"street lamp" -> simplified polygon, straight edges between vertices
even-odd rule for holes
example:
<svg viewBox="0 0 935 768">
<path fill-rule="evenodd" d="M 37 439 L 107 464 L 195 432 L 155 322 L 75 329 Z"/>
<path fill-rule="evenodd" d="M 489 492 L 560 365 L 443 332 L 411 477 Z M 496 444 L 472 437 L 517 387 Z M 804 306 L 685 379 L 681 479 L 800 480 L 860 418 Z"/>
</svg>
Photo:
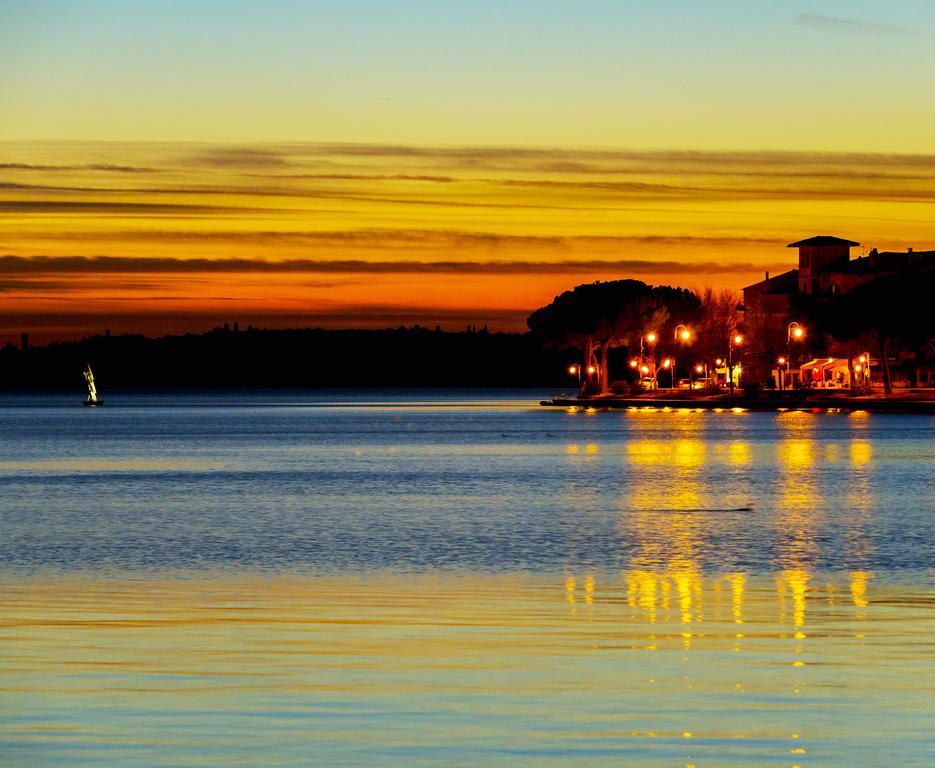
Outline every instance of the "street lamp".
<svg viewBox="0 0 935 768">
<path fill-rule="evenodd" d="M 577 376 L 578 383 L 580 391 L 581 381 L 581 365 L 574 364 L 569 366 L 568 373 L 572 376 Z"/>
<path fill-rule="evenodd" d="M 855 372 L 861 373 L 860 379 L 863 386 L 869 383 L 871 371 L 871 360 L 868 352 L 860 355 L 858 359 L 859 364 L 855 366 Z"/>
<path fill-rule="evenodd" d="M 668 358 L 662 359 L 662 367 L 670 371 L 671 381 L 672 387 L 675 388 L 675 379 L 674 381 L 675 374 L 674 361 Z"/>
<path fill-rule="evenodd" d="M 732 334 L 729 339 L 728 350 L 728 358 L 727 362 L 728 370 L 728 381 L 729 395 L 733 397 L 734 389 L 734 380 L 733 373 L 734 369 L 733 358 L 733 353 L 734 347 L 742 345 L 744 341 L 744 337 L 740 333 L 736 334 Z"/>
<path fill-rule="evenodd" d="M 800 342 L 804 341 L 806 333 L 805 328 L 801 326 L 798 322 L 794 321 L 789 323 L 787 330 L 787 356 L 791 361 L 791 345 L 793 341 Z"/>
<path fill-rule="evenodd" d="M 652 347 L 657 341 L 658 337 L 655 331 L 650 331 L 645 334 L 640 336 L 640 357 L 639 355 L 640 364 L 642 365 L 645 359 L 644 352 L 644 341 L 651 346 L 649 358 L 652 363 L 653 373 L 653 383 L 655 386 L 655 363 L 654 352 Z"/>
<path fill-rule="evenodd" d="M 692 338 L 692 333 L 690 329 L 683 324 L 678 324 L 674 330 L 674 338 L 676 346 L 680 343 L 686 344 L 690 342 Z M 676 373 L 677 367 L 675 350 L 672 357 L 672 370 L 673 390 L 676 386 Z"/>
<path fill-rule="evenodd" d="M 642 380 L 648 376 L 651 368 L 644 363 L 640 366 L 641 378 L 641 383 L 642 385 Z"/>
<path fill-rule="evenodd" d="M 782 366 L 785 366 L 785 370 L 788 370 L 788 361 L 786 357 L 781 356 L 777 359 L 779 379 L 779 391 L 783 391 L 784 387 L 785 372 Z"/>
</svg>

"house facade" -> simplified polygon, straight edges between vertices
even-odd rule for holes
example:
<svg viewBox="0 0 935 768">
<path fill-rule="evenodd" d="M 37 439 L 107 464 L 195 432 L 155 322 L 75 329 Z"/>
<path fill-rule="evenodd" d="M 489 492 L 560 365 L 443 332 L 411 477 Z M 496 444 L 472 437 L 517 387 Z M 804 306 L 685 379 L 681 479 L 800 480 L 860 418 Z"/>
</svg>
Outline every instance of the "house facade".
<svg viewBox="0 0 935 768">
<path fill-rule="evenodd" d="M 743 322 L 752 344 L 748 373 L 757 380 L 765 380 L 771 375 L 776 376 L 776 360 L 784 358 L 788 371 L 786 385 L 795 383 L 803 376 L 797 372 L 806 361 L 827 354 L 830 340 L 824 337 L 819 328 L 807 328 L 807 314 L 809 310 L 851 290 L 864 283 L 901 272 L 911 267 L 935 267 L 935 251 L 880 252 L 874 248 L 866 255 L 851 259 L 851 250 L 861 243 L 833 236 L 821 235 L 791 243 L 788 247 L 798 249 L 798 266 L 773 277 L 766 273 L 765 279 L 743 288 Z"/>
</svg>

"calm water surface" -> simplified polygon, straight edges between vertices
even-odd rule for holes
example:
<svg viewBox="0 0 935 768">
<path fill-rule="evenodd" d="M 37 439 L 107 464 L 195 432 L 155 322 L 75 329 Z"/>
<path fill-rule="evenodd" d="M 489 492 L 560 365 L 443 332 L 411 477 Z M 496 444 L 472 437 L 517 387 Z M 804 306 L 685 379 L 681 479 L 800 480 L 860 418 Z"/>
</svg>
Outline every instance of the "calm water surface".
<svg viewBox="0 0 935 768">
<path fill-rule="evenodd" d="M 506 765 L 762 766 L 931 765 L 935 762 L 935 417 L 907 415 L 561 411 L 535 407 L 542 393 L 300 393 L 110 394 L 103 409 L 80 408 L 77 397 L 0 395 L 0 764 L 13 766 Z"/>
</svg>

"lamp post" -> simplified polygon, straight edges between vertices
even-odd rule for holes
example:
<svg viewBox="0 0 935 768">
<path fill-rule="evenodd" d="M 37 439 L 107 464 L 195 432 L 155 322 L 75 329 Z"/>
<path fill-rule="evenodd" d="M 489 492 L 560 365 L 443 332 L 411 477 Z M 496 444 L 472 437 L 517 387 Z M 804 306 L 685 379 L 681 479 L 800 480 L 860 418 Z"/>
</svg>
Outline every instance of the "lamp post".
<svg viewBox="0 0 935 768">
<path fill-rule="evenodd" d="M 793 321 L 789 323 L 787 330 L 787 358 L 791 361 L 792 357 L 791 352 L 791 345 L 793 341 L 802 342 L 805 337 L 805 328 L 801 326 L 798 322 Z M 797 365 L 801 363 L 800 356 L 797 361 Z"/>
<path fill-rule="evenodd" d="M 862 386 L 864 386 L 870 383 L 870 368 L 871 362 L 869 353 L 864 353 L 859 356 L 858 360 L 858 364 L 855 365 L 855 372 L 860 373 L 860 382 Z"/>
<path fill-rule="evenodd" d="M 691 341 L 692 333 L 690 329 L 682 323 L 675 327 L 674 332 L 675 347 L 673 351 L 672 362 L 672 372 L 673 388 L 676 388 L 676 372 L 677 368 L 675 351 L 679 343 L 687 344 Z"/>
<path fill-rule="evenodd" d="M 644 338 L 650 349 L 649 355 L 651 364 L 652 376 L 652 388 L 654 389 L 658 386 L 658 382 L 656 380 L 656 367 L 654 353 L 654 347 L 658 337 L 655 331 L 650 331 L 640 338 L 640 352 L 641 362 L 643 359 L 643 352 Z"/>
<path fill-rule="evenodd" d="M 728 381 L 729 395 L 732 397 L 734 393 L 734 378 L 733 373 L 734 369 L 733 358 L 733 352 L 734 346 L 739 346 L 743 343 L 744 339 L 741 334 L 732 334 L 729 339 L 728 350 L 728 358 L 727 362 L 728 368 Z"/>
<path fill-rule="evenodd" d="M 572 376 L 577 376 L 578 386 L 580 392 L 581 384 L 581 366 L 577 364 L 574 364 L 568 367 L 568 373 Z"/>
<path fill-rule="evenodd" d="M 707 364 L 705 363 L 704 365 L 699 363 L 694 366 L 694 374 L 701 374 L 706 371 Z M 694 376 L 693 374 L 691 384 L 691 389 L 694 389 Z M 705 380 L 707 380 L 707 375 L 705 375 Z"/>
<path fill-rule="evenodd" d="M 641 364 L 639 369 L 640 371 L 640 378 L 641 384 L 644 379 L 648 378 L 650 371 L 650 367 L 644 363 Z M 652 379 L 649 380 L 652 382 Z"/>
<path fill-rule="evenodd" d="M 668 358 L 664 358 L 661 362 L 663 368 L 669 370 L 670 374 L 670 381 L 674 389 L 675 383 L 675 375 L 674 360 Z"/>
<path fill-rule="evenodd" d="M 778 384 L 780 393 L 784 388 L 784 383 L 785 373 L 783 369 L 784 365 L 787 371 L 788 367 L 788 361 L 786 357 L 780 356 L 777 360 L 779 379 Z"/>
</svg>

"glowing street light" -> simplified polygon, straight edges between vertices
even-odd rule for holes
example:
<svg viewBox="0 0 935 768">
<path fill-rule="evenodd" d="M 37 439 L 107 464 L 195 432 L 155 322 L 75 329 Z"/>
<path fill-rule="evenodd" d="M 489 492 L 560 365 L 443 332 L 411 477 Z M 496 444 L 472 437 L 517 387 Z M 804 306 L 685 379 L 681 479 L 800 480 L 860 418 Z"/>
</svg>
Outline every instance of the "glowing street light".
<svg viewBox="0 0 935 768">
<path fill-rule="evenodd" d="M 692 332 L 685 324 L 678 324 L 674 330 L 674 337 L 677 347 L 678 343 L 687 344 L 692 340 Z M 677 367 L 675 354 L 673 352 L 672 363 L 672 385 L 673 389 L 676 388 L 676 375 Z"/>
<path fill-rule="evenodd" d="M 792 341 L 803 342 L 806 334 L 805 328 L 795 321 L 789 323 L 787 330 L 787 356 L 791 361 L 792 355 Z M 802 360 L 798 357 L 799 362 Z"/>
<path fill-rule="evenodd" d="M 675 386 L 675 374 L 674 361 L 668 358 L 664 358 L 661 363 L 662 367 L 670 372 L 671 381 L 671 385 L 674 390 Z"/>
<path fill-rule="evenodd" d="M 586 370 L 589 375 L 593 375 L 596 373 L 597 369 L 594 365 L 589 365 Z"/>
<path fill-rule="evenodd" d="M 858 363 L 854 365 L 854 372 L 859 375 L 855 378 L 859 379 L 860 385 L 865 385 L 869 383 L 871 372 L 871 361 L 869 353 L 864 353 L 858 356 Z"/>
<path fill-rule="evenodd" d="M 779 390 L 783 392 L 784 386 L 785 373 L 788 369 L 788 361 L 786 357 L 781 356 L 777 359 L 777 363 L 779 367 L 778 371 L 779 377 Z M 785 366 L 785 369 L 782 367 Z"/>
<path fill-rule="evenodd" d="M 733 397 L 734 387 L 734 378 L 733 374 L 734 370 L 733 357 L 733 352 L 734 346 L 739 346 L 743 344 L 744 338 L 741 334 L 737 333 L 730 337 L 728 347 L 728 357 L 727 361 L 728 371 L 728 381 L 729 395 Z"/>
<path fill-rule="evenodd" d="M 640 344 L 639 363 L 641 366 L 641 371 L 646 372 L 643 362 L 646 358 L 644 351 L 644 342 L 649 344 L 650 347 L 654 346 L 658 338 L 656 331 L 649 331 L 640 335 Z M 654 370 L 655 368 L 655 360 L 654 351 L 650 349 L 649 358 Z M 655 371 L 653 374 L 653 386 L 655 386 Z"/>
<path fill-rule="evenodd" d="M 639 365 L 639 361 L 635 359 L 631 359 L 629 362 L 630 367 L 636 369 Z"/>
</svg>

